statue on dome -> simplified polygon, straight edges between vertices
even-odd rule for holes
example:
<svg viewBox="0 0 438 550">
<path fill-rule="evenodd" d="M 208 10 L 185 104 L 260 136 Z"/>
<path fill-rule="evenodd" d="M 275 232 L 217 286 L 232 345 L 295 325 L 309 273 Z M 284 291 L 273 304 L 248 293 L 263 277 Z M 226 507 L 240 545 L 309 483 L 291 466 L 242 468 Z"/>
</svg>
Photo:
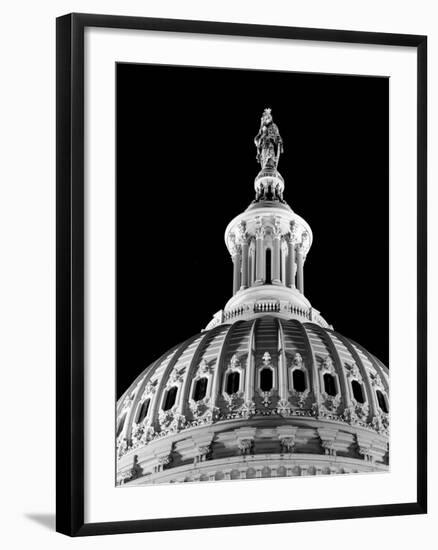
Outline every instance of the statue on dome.
<svg viewBox="0 0 438 550">
<path fill-rule="evenodd" d="M 257 159 L 261 166 L 262 170 L 266 168 L 277 169 L 280 155 L 284 151 L 282 138 L 281 137 L 277 125 L 274 123 L 270 108 L 265 108 L 261 118 L 260 130 L 254 139 L 254 142 L 257 148 Z"/>
</svg>

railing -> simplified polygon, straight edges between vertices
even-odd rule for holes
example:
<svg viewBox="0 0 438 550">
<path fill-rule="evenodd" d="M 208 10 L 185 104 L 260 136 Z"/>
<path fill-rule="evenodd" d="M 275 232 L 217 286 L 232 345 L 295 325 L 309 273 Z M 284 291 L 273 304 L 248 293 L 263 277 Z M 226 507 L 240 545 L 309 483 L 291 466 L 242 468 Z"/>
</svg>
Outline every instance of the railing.
<svg viewBox="0 0 438 550">
<path fill-rule="evenodd" d="M 274 302 L 269 301 L 265 302 L 258 302 L 254 304 L 253 310 L 255 313 L 262 312 L 280 312 L 280 306 L 279 302 Z"/>
<path fill-rule="evenodd" d="M 204 330 L 209 330 L 223 323 L 240 317 L 244 317 L 253 313 L 281 313 L 290 314 L 297 317 L 311 321 L 325 328 L 332 328 L 321 315 L 311 308 L 300 307 L 289 303 L 281 305 L 279 301 L 269 300 L 265 301 L 259 301 L 253 304 L 246 304 L 238 306 L 225 312 L 221 311 L 217 313 Z"/>
</svg>

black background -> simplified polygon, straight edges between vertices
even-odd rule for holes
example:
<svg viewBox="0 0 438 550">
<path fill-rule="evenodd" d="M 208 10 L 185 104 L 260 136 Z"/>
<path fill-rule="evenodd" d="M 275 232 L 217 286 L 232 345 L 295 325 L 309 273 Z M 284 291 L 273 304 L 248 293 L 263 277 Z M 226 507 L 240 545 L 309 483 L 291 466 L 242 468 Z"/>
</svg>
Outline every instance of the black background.
<svg viewBox="0 0 438 550">
<path fill-rule="evenodd" d="M 232 263 L 224 243 L 224 231 L 229 221 L 247 207 L 254 197 L 253 181 L 259 169 L 253 139 L 258 131 L 263 108 L 270 106 L 286 149 L 278 167 L 286 182 L 285 198 L 289 205 L 311 225 L 314 240 L 305 265 L 305 296 L 340 333 L 358 342 L 388 364 L 388 105 L 389 80 L 385 78 L 126 64 L 117 64 L 117 389 L 118 397 L 147 365 L 173 346 L 200 331 L 232 295 Z"/>
</svg>

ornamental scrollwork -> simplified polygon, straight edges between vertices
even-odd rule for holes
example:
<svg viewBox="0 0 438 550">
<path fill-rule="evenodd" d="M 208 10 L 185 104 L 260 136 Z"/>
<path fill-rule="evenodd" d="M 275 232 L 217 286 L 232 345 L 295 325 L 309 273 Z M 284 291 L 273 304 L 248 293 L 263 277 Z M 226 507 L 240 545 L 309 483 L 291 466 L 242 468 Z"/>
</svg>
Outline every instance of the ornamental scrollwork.
<svg viewBox="0 0 438 550">
<path fill-rule="evenodd" d="M 271 403 L 270 397 L 272 396 L 272 390 L 266 391 L 264 391 L 260 390 L 259 393 L 262 403 L 265 406 L 263 407 L 268 407 Z"/>
<path fill-rule="evenodd" d="M 290 229 L 289 238 L 292 244 L 296 244 L 296 243 L 298 239 L 298 227 L 296 222 L 295 221 L 291 221 L 290 224 Z"/>
<path fill-rule="evenodd" d="M 196 372 L 196 377 L 200 377 L 208 374 L 212 371 L 212 367 L 206 359 L 203 359 L 200 363 Z"/>
<path fill-rule="evenodd" d="M 239 391 L 232 394 L 224 394 L 224 397 L 227 403 L 227 408 L 231 411 L 235 410 L 241 403 L 243 395 L 244 395 L 242 391 Z"/>
<path fill-rule="evenodd" d="M 293 390 L 292 388 L 291 393 L 300 409 L 303 409 L 308 399 L 310 391 L 307 389 L 301 392 L 294 389 Z"/>
<path fill-rule="evenodd" d="M 149 380 L 145 386 L 145 387 L 142 395 L 140 401 L 142 403 L 148 398 L 152 396 L 155 392 L 156 390 L 155 383 L 150 382 Z"/>
<path fill-rule="evenodd" d="M 286 399 L 282 399 L 278 401 L 276 409 L 278 414 L 285 417 L 291 416 L 292 412 L 292 407 L 290 402 Z"/>
<path fill-rule="evenodd" d="M 340 396 L 335 396 L 335 398 L 328 396 L 330 398 L 324 403 L 313 403 L 311 410 L 312 410 L 312 415 L 318 418 L 333 420 L 339 420 L 338 409 L 340 401 Z M 322 394 L 323 398 L 324 398 L 326 394 Z"/>
<path fill-rule="evenodd" d="M 286 437 L 282 437 L 280 440 L 281 453 L 293 453 L 296 441 L 294 436 L 288 436 Z"/>
<path fill-rule="evenodd" d="M 275 216 L 274 223 L 273 234 L 274 238 L 280 238 L 282 234 L 280 218 L 276 217 Z"/>
<path fill-rule="evenodd" d="M 366 423 L 369 413 L 369 408 L 368 404 L 364 403 L 357 403 L 354 399 L 350 405 L 351 406 L 346 407 L 342 415 L 343 420 L 353 425 L 361 425 L 365 427 Z"/>
<path fill-rule="evenodd" d="M 255 230 L 256 238 L 258 239 L 262 239 L 265 237 L 266 233 L 266 229 L 264 225 L 263 226 L 261 222 L 258 222 L 258 223 Z"/>
<path fill-rule="evenodd" d="M 341 396 L 339 393 L 333 396 L 326 393 L 327 392 L 322 392 L 321 395 L 323 398 L 324 402 L 324 406 L 329 410 L 333 412 L 336 412 L 340 404 L 341 400 Z"/>
<path fill-rule="evenodd" d="M 376 431 L 381 434 L 387 435 L 388 434 L 389 426 L 389 415 L 385 413 L 381 412 L 380 412 L 374 416 L 371 422 L 371 427 Z"/>
<path fill-rule="evenodd" d="M 229 365 L 227 370 L 238 370 L 241 366 L 240 360 L 236 354 L 233 354 L 233 355 L 230 360 Z"/>
<path fill-rule="evenodd" d="M 383 383 L 381 378 L 379 374 L 377 373 L 370 373 L 371 384 L 375 387 L 383 389 Z"/>
<path fill-rule="evenodd" d="M 171 372 L 168 379 L 167 386 L 173 385 L 181 383 L 183 378 L 182 373 L 183 375 L 183 369 L 178 369 L 176 366 Z"/>
<path fill-rule="evenodd" d="M 345 369 L 347 372 L 347 376 L 350 378 L 356 379 L 360 381 L 362 380 L 362 377 L 358 366 L 355 361 L 351 364 L 345 364 Z"/>
<path fill-rule="evenodd" d="M 150 426 L 149 421 L 145 420 L 139 423 L 135 423 L 132 428 L 131 436 L 132 444 L 132 448 L 137 448 L 146 444 L 154 438 L 155 432 L 154 427 Z"/>
<path fill-rule="evenodd" d="M 264 352 L 264 353 L 262 357 L 262 361 L 264 366 L 271 366 L 271 356 L 269 352 L 268 351 Z"/>
<path fill-rule="evenodd" d="M 249 401 L 245 401 L 238 409 L 238 416 L 245 419 L 251 418 L 256 412 L 256 407 L 254 401 L 250 400 Z"/>
<path fill-rule="evenodd" d="M 235 239 L 237 239 L 237 242 L 242 243 L 246 241 L 248 237 L 248 233 L 246 231 L 246 221 L 242 221 L 238 224 L 237 229 L 237 238 L 235 235 Z"/>
<path fill-rule="evenodd" d="M 293 357 L 292 359 L 292 363 L 291 364 L 292 368 L 298 368 L 302 369 L 304 368 L 304 364 L 303 359 L 300 353 L 298 352 L 296 352 Z"/>
<path fill-rule="evenodd" d="M 199 426 L 211 424 L 216 421 L 220 419 L 220 409 L 217 407 L 209 404 L 205 411 L 199 415 L 194 415 L 194 419 L 190 422 L 190 426 Z M 189 424 L 186 426 L 189 427 Z"/>
<path fill-rule="evenodd" d="M 176 407 L 165 411 L 161 410 L 159 414 L 159 422 L 161 430 L 166 433 L 175 432 L 179 432 L 180 430 L 185 428 L 187 424 L 185 416 L 176 411 Z"/>
<path fill-rule="evenodd" d="M 321 364 L 320 365 L 320 369 L 324 374 L 324 372 L 328 372 L 330 374 L 334 375 L 336 374 L 335 369 L 332 358 L 328 355 L 323 359 L 323 360 Z"/>
<path fill-rule="evenodd" d="M 117 452 L 117 457 L 120 458 L 126 454 L 129 450 L 129 446 L 127 438 L 123 436 L 119 436 L 119 439 L 118 437 L 116 442 Z"/>
<path fill-rule="evenodd" d="M 254 440 L 249 438 L 243 438 L 245 439 L 240 439 L 238 442 L 238 447 L 242 456 L 253 454 L 254 450 Z"/>
<path fill-rule="evenodd" d="M 202 417 L 206 414 L 212 411 L 216 407 L 213 407 L 211 400 L 207 397 L 203 398 L 203 399 L 196 401 L 193 399 L 189 399 L 189 407 L 191 411 L 194 418 L 198 419 Z"/>
</svg>

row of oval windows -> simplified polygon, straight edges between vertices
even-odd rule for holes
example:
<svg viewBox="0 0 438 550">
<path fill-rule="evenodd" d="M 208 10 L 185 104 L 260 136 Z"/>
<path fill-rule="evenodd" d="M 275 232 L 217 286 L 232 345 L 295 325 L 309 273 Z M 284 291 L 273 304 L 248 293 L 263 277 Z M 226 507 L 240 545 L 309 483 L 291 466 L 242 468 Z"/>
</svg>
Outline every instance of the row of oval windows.
<svg viewBox="0 0 438 550">
<path fill-rule="evenodd" d="M 238 392 L 240 387 L 240 373 L 236 371 L 232 371 L 227 376 L 225 390 L 228 396 Z M 267 392 L 273 389 L 273 371 L 269 368 L 265 368 L 260 371 L 260 391 Z M 307 387 L 305 372 L 299 369 L 295 369 L 292 373 L 292 381 L 294 390 L 298 392 L 304 392 Z M 195 383 L 192 397 L 194 401 L 200 401 L 205 397 L 207 392 L 208 380 L 205 376 L 198 379 Z M 329 373 L 323 374 L 324 390 L 329 396 L 337 396 L 337 391 L 336 382 L 334 376 Z M 162 409 L 165 411 L 169 410 L 175 405 L 178 389 L 176 386 L 172 386 L 166 393 Z M 356 380 L 352 380 L 351 385 L 354 399 L 361 404 L 365 403 L 364 391 L 362 385 Z M 150 399 L 146 399 L 142 404 L 137 413 L 136 422 L 140 424 L 146 417 L 149 409 Z M 376 394 L 379 407 L 385 413 L 389 412 L 388 404 L 385 396 L 380 390 L 376 390 Z M 124 415 L 118 425 L 117 436 L 121 434 L 125 418 Z"/>
</svg>

